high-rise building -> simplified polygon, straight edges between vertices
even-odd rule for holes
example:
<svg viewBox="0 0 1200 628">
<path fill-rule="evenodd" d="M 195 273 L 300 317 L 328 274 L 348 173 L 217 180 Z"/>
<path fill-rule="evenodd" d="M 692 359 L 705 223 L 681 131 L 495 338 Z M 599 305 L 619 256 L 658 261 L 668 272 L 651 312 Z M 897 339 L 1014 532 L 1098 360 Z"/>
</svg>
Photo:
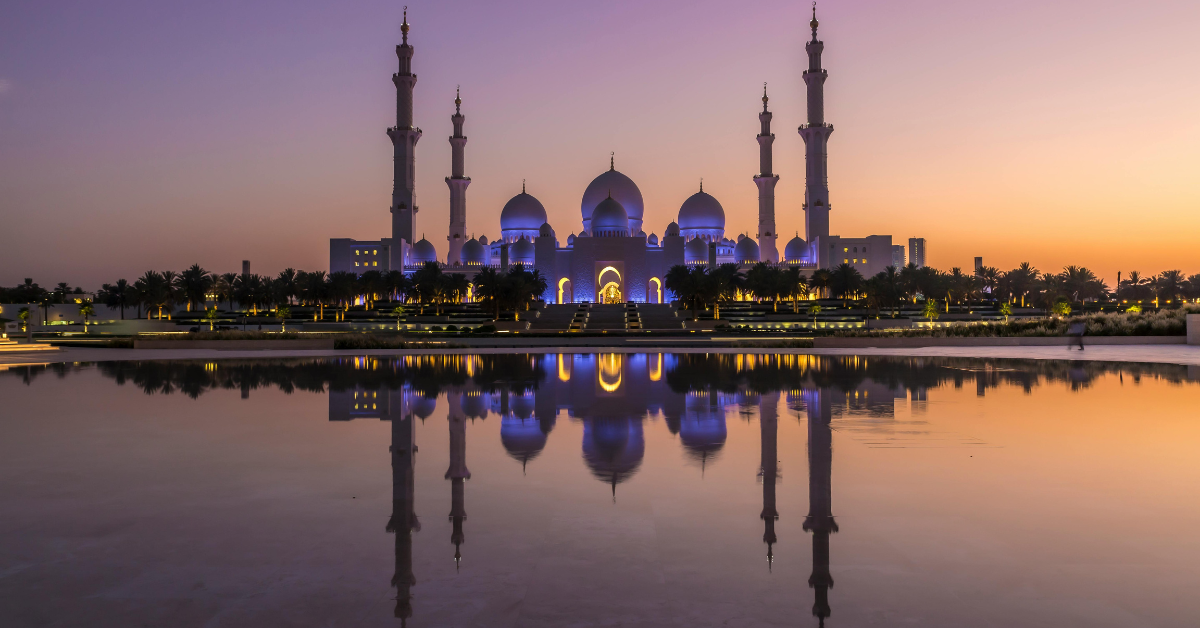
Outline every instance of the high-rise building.
<svg viewBox="0 0 1200 628">
<path fill-rule="evenodd" d="M 974 272 L 977 274 L 981 272 L 983 268 L 983 258 L 980 256 L 976 256 L 974 259 Z"/>
<path fill-rule="evenodd" d="M 892 266 L 898 270 L 904 267 L 906 264 L 905 245 L 892 245 Z"/>
<path fill-rule="evenodd" d="M 926 266 L 926 240 L 923 238 L 909 238 L 908 243 L 908 261 L 919 268 Z"/>
</svg>

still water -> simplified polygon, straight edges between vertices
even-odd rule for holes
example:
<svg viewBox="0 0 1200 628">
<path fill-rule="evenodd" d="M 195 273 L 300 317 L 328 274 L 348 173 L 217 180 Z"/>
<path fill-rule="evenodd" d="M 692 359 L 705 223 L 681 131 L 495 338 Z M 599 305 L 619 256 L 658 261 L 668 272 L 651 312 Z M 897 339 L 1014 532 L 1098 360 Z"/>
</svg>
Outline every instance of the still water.
<svg viewBox="0 0 1200 628">
<path fill-rule="evenodd" d="M 672 354 L 570 354 L 197 362 L 130 362 L 15 368 L 0 372 L 0 625 L 7 626 L 1112 626 L 1200 626 L 1200 389 L 1184 366 L 948 359 Z"/>
</svg>

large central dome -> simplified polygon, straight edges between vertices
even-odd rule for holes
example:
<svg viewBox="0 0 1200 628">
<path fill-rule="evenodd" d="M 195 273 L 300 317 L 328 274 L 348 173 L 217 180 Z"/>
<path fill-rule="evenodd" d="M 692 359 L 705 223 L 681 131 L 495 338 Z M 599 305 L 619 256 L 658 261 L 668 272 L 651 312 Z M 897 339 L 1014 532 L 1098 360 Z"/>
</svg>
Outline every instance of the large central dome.
<svg viewBox="0 0 1200 628">
<path fill-rule="evenodd" d="M 534 197 L 526 193 L 523 188 L 522 192 L 508 201 L 502 210 L 500 220 L 503 239 L 507 242 L 515 242 L 523 236 L 531 239 L 539 236 L 540 227 L 547 222 L 547 215 L 544 206 Z"/>
<path fill-rule="evenodd" d="M 725 216 L 722 206 L 715 198 L 701 190 L 684 201 L 678 213 L 678 224 L 682 235 L 688 240 L 699 237 L 712 241 L 719 241 L 723 238 L 725 223 Z"/>
<path fill-rule="evenodd" d="M 601 174 L 590 183 L 584 192 L 581 204 L 581 211 L 584 230 L 590 232 L 592 215 L 595 209 L 601 202 L 610 197 L 618 202 L 625 210 L 629 218 L 631 235 L 636 235 L 642 231 L 644 205 L 640 190 L 630 178 L 610 166 L 610 170 Z"/>
</svg>

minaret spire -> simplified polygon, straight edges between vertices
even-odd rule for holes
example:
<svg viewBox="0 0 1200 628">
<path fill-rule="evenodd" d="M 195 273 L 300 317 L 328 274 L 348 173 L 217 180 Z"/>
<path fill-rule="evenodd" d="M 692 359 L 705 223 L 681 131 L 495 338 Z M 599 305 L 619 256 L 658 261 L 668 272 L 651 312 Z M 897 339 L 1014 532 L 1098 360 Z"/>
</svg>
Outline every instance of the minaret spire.
<svg viewBox="0 0 1200 628">
<path fill-rule="evenodd" d="M 449 139 L 452 149 L 452 175 L 445 179 L 450 191 L 450 217 L 448 239 L 449 244 L 447 256 L 447 264 L 452 266 L 461 263 L 461 250 L 466 240 L 467 227 L 466 222 L 466 190 L 472 180 L 464 174 L 465 150 L 467 138 L 463 133 L 465 117 L 461 112 L 461 90 L 456 86 L 455 112 L 451 117 L 454 133 Z"/>
<path fill-rule="evenodd" d="M 808 69 L 802 74 L 807 87 L 807 123 L 800 126 L 799 131 L 806 145 L 805 199 L 803 207 L 805 211 L 806 238 L 813 258 L 821 268 L 831 267 L 832 262 L 825 244 L 829 235 L 829 199 L 827 161 L 827 141 L 834 128 L 824 120 L 823 85 L 829 75 L 821 66 L 823 43 L 817 37 L 817 22 L 814 1 L 811 25 L 813 37 L 805 46 L 809 61 Z"/>
<path fill-rule="evenodd" d="M 460 548 L 464 541 L 463 523 L 467 517 L 465 509 L 465 480 L 470 479 L 471 475 L 466 465 L 466 433 L 465 414 L 462 410 L 462 394 L 452 394 L 448 415 L 450 438 L 450 463 L 444 478 L 452 480 L 452 505 L 449 517 L 452 524 L 451 542 L 455 547 L 454 559 L 457 567 L 461 559 Z"/>
<path fill-rule="evenodd" d="M 759 190 L 759 216 L 757 236 L 760 249 L 760 259 L 765 262 L 778 263 L 779 257 L 776 242 L 777 237 L 775 219 L 775 208 L 774 189 L 780 178 L 772 173 L 773 163 L 772 145 L 775 137 L 770 128 L 772 115 L 768 108 L 767 85 L 764 81 L 764 90 L 762 98 L 763 110 L 759 115 L 760 125 L 760 133 L 757 137 L 760 149 L 760 164 L 759 173 L 753 178 Z"/>
<path fill-rule="evenodd" d="M 615 170 L 615 152 L 610 152 L 610 171 Z"/>
<path fill-rule="evenodd" d="M 404 18 L 401 26 L 402 43 L 395 48 L 399 63 L 399 71 L 393 75 L 392 79 L 397 91 L 396 126 L 388 129 L 387 133 L 394 146 L 394 184 L 392 198 L 392 227 L 391 268 L 398 269 L 403 267 L 406 248 L 414 243 L 415 217 L 418 209 L 415 203 L 415 146 L 421 135 L 421 130 L 413 126 L 413 90 L 417 77 L 412 72 L 413 47 L 408 43 L 409 26 L 405 7 Z"/>
</svg>

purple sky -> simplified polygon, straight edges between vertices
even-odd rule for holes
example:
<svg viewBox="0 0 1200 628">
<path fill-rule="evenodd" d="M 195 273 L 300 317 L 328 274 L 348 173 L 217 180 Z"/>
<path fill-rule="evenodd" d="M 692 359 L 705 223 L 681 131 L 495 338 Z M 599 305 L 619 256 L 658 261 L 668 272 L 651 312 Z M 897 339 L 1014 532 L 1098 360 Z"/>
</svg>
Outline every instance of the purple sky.
<svg viewBox="0 0 1200 628">
<path fill-rule="evenodd" d="M 388 235 L 392 151 L 383 130 L 394 123 L 394 46 L 398 41 L 401 3 L 183 2 L 7 2 L 0 16 L 0 286 L 32 277 L 44 285 L 62 281 L 86 286 L 194 263 L 226 273 L 251 258 L 254 272 L 327 268 L 328 237 L 375 238 Z M 826 44 L 827 118 L 837 128 L 830 141 L 831 225 L 835 234 L 928 237 L 931 265 L 970 268 L 974 254 L 1004 269 L 1026 260 L 1047 271 L 1082 263 L 1111 281 L 1118 270 L 1200 272 L 1200 70 L 1200 4 L 1196 0 L 988 2 L 845 0 L 820 4 L 821 35 Z M 646 231 L 660 234 L 701 178 L 726 209 L 728 236 L 756 227 L 757 118 L 762 81 L 768 81 L 775 118 L 778 228 L 785 235 L 802 229 L 803 144 L 794 129 L 802 122 L 807 3 L 759 2 L 411 2 L 418 127 L 418 227 L 445 255 L 452 98 L 461 83 L 467 124 L 468 231 L 495 237 L 500 207 L 522 184 L 545 204 L 560 240 L 579 229 L 579 201 L 586 183 L 607 166 L 609 150 L 646 196 Z"/>
</svg>

